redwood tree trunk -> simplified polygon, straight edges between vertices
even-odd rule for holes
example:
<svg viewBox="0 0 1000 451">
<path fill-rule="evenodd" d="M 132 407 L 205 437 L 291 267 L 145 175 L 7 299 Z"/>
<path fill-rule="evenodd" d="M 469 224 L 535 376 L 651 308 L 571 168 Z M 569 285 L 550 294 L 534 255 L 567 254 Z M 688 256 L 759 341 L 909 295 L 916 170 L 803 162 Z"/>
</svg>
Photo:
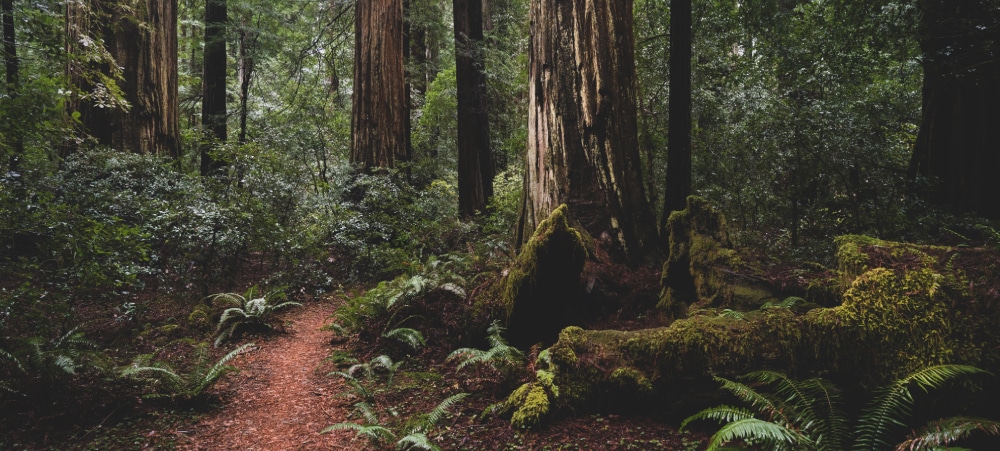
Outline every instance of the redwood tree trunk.
<svg viewBox="0 0 1000 451">
<path fill-rule="evenodd" d="M 1000 13 L 994 0 L 951 1 L 947 0 L 920 0 L 923 14 L 919 32 L 924 74 L 921 124 L 911 161 L 910 174 L 913 179 L 922 178 L 929 183 L 926 195 L 932 201 L 957 213 L 974 212 L 989 218 L 1000 218 L 1000 177 L 996 176 L 1000 168 L 1000 51 L 996 48 L 1000 42 Z"/>
<path fill-rule="evenodd" d="M 228 139 L 226 90 L 227 86 L 227 75 L 226 32 L 228 23 L 227 0 L 206 0 L 203 65 L 203 90 L 201 123 L 206 140 L 201 146 L 201 175 L 209 175 L 215 173 L 226 164 L 213 157 L 212 152 L 218 144 Z"/>
<path fill-rule="evenodd" d="M 453 0 L 457 98 L 458 191 L 460 215 L 470 218 L 478 212 L 485 212 L 486 206 L 493 193 L 494 170 L 490 146 L 489 117 L 485 104 L 486 92 L 486 81 L 482 49 L 483 41 L 483 17 L 481 0 Z"/>
<path fill-rule="evenodd" d="M 656 226 L 643 186 L 637 140 L 635 93 L 636 85 L 631 0 L 539 0 L 531 3 L 531 42 L 529 52 L 529 127 L 524 192 L 517 239 L 524 244 L 537 225 L 560 204 L 567 203 L 572 217 L 594 237 L 608 241 L 613 256 L 635 262 L 650 254 L 658 254 Z"/>
<path fill-rule="evenodd" d="M 687 198 L 692 192 L 691 131 L 691 73 L 692 43 L 691 29 L 692 23 L 692 0 L 670 0 L 670 69 L 669 80 L 670 86 L 667 167 L 663 215 L 660 222 L 661 228 L 665 227 L 671 212 L 685 209 Z"/>
<path fill-rule="evenodd" d="M 352 119 L 352 143 L 350 161 L 366 170 L 394 167 L 396 160 L 409 161 L 407 119 L 408 114 L 403 52 L 403 9 L 402 0 L 367 0 L 357 2 L 355 6 L 355 56 Z"/>
<path fill-rule="evenodd" d="M 78 50 L 79 36 L 102 37 L 106 49 L 116 67 L 112 68 L 106 61 L 93 67 L 110 78 L 118 77 L 117 85 L 128 107 L 107 107 L 90 100 L 80 100 L 69 107 L 78 111 L 86 133 L 100 143 L 121 150 L 147 154 L 166 155 L 178 160 L 180 153 L 180 130 L 177 86 L 178 82 L 177 49 L 177 10 L 175 1 L 145 0 L 139 8 L 119 8 L 113 1 L 91 1 L 88 5 L 67 3 L 68 36 L 71 41 L 70 51 Z M 105 90 L 90 77 L 84 78 L 71 66 L 70 76 L 80 88 L 90 92 L 99 92 Z"/>
</svg>

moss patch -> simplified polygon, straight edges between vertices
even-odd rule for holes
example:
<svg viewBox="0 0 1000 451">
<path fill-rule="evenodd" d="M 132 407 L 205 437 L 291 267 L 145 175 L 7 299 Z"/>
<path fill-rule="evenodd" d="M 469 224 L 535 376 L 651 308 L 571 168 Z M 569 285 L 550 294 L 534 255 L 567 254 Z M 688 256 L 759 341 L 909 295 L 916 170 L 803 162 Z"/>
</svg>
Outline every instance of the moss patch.
<svg viewBox="0 0 1000 451">
<path fill-rule="evenodd" d="M 668 219 L 669 245 L 668 260 L 664 263 L 661 283 L 663 288 L 658 307 L 679 317 L 683 317 L 688 306 L 694 304 L 745 309 L 758 307 L 774 296 L 773 291 L 759 274 L 759 270 L 752 267 L 730 244 L 725 218 L 705 200 L 696 196 L 689 196 L 685 210 L 673 212 Z"/>
<path fill-rule="evenodd" d="M 506 309 L 511 343 L 525 348 L 539 341 L 551 343 L 560 329 L 566 326 L 581 288 L 581 275 L 588 256 L 586 239 L 582 233 L 570 226 L 566 205 L 561 205 L 546 220 L 542 221 L 519 255 L 501 284 L 502 290 L 502 300 Z"/>
</svg>

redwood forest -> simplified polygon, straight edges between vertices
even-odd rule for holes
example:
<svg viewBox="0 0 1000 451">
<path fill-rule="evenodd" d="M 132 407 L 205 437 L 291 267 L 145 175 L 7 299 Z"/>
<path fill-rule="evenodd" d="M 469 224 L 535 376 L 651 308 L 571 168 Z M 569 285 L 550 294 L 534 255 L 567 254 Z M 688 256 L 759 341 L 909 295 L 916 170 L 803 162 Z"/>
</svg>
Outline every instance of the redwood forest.
<svg viewBox="0 0 1000 451">
<path fill-rule="evenodd" d="M 1000 129 L 1000 0 L 1 0 L 3 73 L 0 102 L 0 450 L 763 450 L 1000 450 Z"/>
</svg>

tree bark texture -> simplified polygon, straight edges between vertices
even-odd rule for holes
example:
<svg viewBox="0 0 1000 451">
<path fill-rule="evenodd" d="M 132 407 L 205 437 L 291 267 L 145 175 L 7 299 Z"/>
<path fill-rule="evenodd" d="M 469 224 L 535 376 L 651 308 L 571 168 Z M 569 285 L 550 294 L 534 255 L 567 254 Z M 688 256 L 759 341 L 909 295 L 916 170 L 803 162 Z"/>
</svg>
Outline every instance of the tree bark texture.
<svg viewBox="0 0 1000 451">
<path fill-rule="evenodd" d="M 483 42 L 483 14 L 481 0 L 453 0 L 455 44 L 457 100 L 458 186 L 460 215 L 471 218 L 477 212 L 485 212 L 486 206 L 493 193 L 494 171 L 489 130 L 489 116 L 486 107 L 486 80 L 482 50 Z"/>
<path fill-rule="evenodd" d="M 692 118 L 691 107 L 692 5 L 691 0 L 670 0 L 670 62 L 669 87 L 670 85 L 667 167 L 663 215 L 660 222 L 661 228 L 665 226 L 671 212 L 685 209 L 686 201 L 692 190 L 691 134 Z"/>
<path fill-rule="evenodd" d="M 178 96 L 177 19 L 177 0 L 144 0 L 134 7 L 125 8 L 116 1 L 93 1 L 87 2 L 67 2 L 67 30 L 70 52 L 80 51 L 81 39 L 93 42 L 102 41 L 107 54 L 117 67 L 117 71 L 106 61 L 91 67 L 70 64 L 69 76 L 80 89 L 96 95 L 70 103 L 70 109 L 78 112 L 86 133 L 103 145 L 129 152 L 170 156 L 175 159 L 180 158 L 180 130 Z M 99 93 L 107 89 L 93 74 L 85 74 L 94 71 L 100 72 L 106 80 L 114 80 L 128 106 L 124 108 L 104 104 Z"/>
<path fill-rule="evenodd" d="M 213 157 L 212 152 L 220 142 L 224 142 L 228 139 L 227 110 L 227 70 L 226 33 L 228 26 L 227 0 L 206 0 L 203 63 L 203 82 L 202 115 L 201 122 L 206 140 L 201 146 L 201 175 L 211 175 L 226 165 L 224 162 Z"/>
<path fill-rule="evenodd" d="M 1000 13 L 994 0 L 949 1 L 945 0 L 923 0 L 919 3 L 923 13 L 919 33 L 924 74 L 921 122 L 910 165 L 910 178 L 925 178 L 929 183 L 928 199 L 957 213 L 974 212 L 989 218 L 1000 218 L 1000 142 Z"/>
<path fill-rule="evenodd" d="M 571 217 L 596 239 L 606 233 L 613 256 L 635 262 L 650 253 L 657 254 L 656 224 L 643 188 L 637 138 L 635 94 L 636 86 L 631 0 L 544 0 L 530 3 L 531 39 L 529 51 L 529 123 L 524 192 L 518 230 L 518 242 L 523 244 L 541 221 L 562 203 L 568 204 Z"/>
<path fill-rule="evenodd" d="M 403 52 L 403 0 L 365 0 L 355 4 L 355 56 L 352 119 L 352 143 L 350 161 L 368 171 L 374 168 L 393 168 L 396 161 L 409 161 L 407 118 L 408 114 Z"/>
</svg>

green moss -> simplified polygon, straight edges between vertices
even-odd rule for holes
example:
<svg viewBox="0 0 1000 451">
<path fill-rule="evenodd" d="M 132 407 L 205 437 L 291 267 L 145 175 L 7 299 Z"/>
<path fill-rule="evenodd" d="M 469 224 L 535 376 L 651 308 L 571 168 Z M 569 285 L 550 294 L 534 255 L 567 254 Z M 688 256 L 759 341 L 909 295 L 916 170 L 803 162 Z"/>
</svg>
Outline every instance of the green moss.
<svg viewBox="0 0 1000 451">
<path fill-rule="evenodd" d="M 567 324 L 560 323 L 566 317 L 565 311 L 574 308 L 573 301 L 581 286 L 580 277 L 588 257 L 587 240 L 581 232 L 570 226 L 567 205 L 560 205 L 546 220 L 542 221 L 517 258 L 502 282 L 502 301 L 505 306 L 512 343 L 522 346 L 530 345 L 538 341 L 551 341 L 559 330 Z"/>
<path fill-rule="evenodd" d="M 670 247 L 667 261 L 664 265 L 661 280 L 662 290 L 658 308 L 671 313 L 676 317 L 684 316 L 687 306 L 695 304 L 745 309 L 758 307 L 773 295 L 769 287 L 752 276 L 755 271 L 730 244 L 725 218 L 703 199 L 691 195 L 685 210 L 672 212 L 667 225 Z"/>
<path fill-rule="evenodd" d="M 526 429 L 534 427 L 540 424 L 543 417 L 549 413 L 550 407 L 550 403 L 548 395 L 544 387 L 535 383 L 529 383 L 521 386 L 509 397 L 505 403 L 509 406 L 517 406 L 511 417 L 511 422 L 512 426 L 522 429 Z"/>
<path fill-rule="evenodd" d="M 206 304 L 198 304 L 191 312 L 188 317 L 188 322 L 192 327 L 199 328 L 207 328 L 213 326 L 212 321 L 213 312 L 212 307 Z"/>
<path fill-rule="evenodd" d="M 649 379 L 642 373 L 634 368 L 628 367 L 622 367 L 613 371 L 609 379 L 611 383 L 623 392 L 638 395 L 645 395 L 653 392 L 653 386 Z"/>
</svg>

